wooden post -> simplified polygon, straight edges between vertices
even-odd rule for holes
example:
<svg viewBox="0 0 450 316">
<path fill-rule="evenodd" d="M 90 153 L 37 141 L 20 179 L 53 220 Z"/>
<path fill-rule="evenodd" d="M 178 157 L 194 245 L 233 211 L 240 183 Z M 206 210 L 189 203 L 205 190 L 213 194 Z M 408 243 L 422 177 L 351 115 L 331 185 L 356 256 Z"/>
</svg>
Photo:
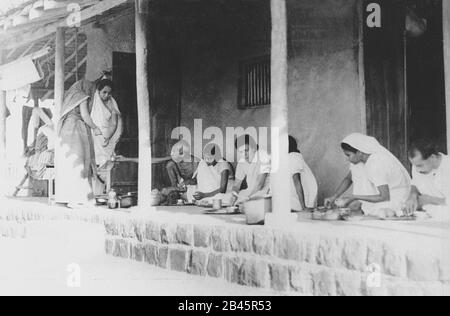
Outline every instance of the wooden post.
<svg viewBox="0 0 450 316">
<path fill-rule="evenodd" d="M 446 107 L 447 137 L 447 150 L 450 154 L 450 1 L 443 1 L 443 43 L 444 47 L 445 81 Z"/>
<path fill-rule="evenodd" d="M 5 195 L 5 191 L 7 184 L 6 172 L 7 168 L 6 159 L 6 116 L 7 112 L 6 101 L 6 91 L 1 90 L 0 86 L 0 175 L 3 180 L 0 183 L 0 197 Z M 0 66 L 5 60 L 5 51 L 0 51 Z"/>
<path fill-rule="evenodd" d="M 135 0 L 135 20 L 136 42 L 136 73 L 137 95 L 138 116 L 139 136 L 139 165 L 138 188 L 138 205 L 143 208 L 150 207 L 151 200 L 152 180 L 152 166 L 151 135 L 150 106 L 150 96 L 149 89 L 150 85 L 149 78 L 149 50 L 148 39 L 149 29 L 148 25 L 149 21 L 149 4 L 150 0 Z"/>
<path fill-rule="evenodd" d="M 288 92 L 287 88 L 288 82 L 288 62 L 287 39 L 287 9 L 286 0 L 271 0 L 272 28 L 271 71 L 271 127 L 272 169 L 271 180 L 273 213 L 268 215 L 266 219 L 267 224 L 273 226 L 284 226 L 289 223 L 295 222 L 296 216 L 291 213 L 290 199 L 291 195 L 291 188 L 288 147 Z"/>
<path fill-rule="evenodd" d="M 55 124 L 59 120 L 61 108 L 64 100 L 65 86 L 64 88 L 65 78 L 65 30 L 62 28 L 58 28 L 56 33 L 55 54 L 55 72 L 54 93 L 55 111 L 54 116 Z"/>
<path fill-rule="evenodd" d="M 1 86 L 0 88 L 0 160 L 2 160 L 6 158 L 6 116 L 7 112 L 6 101 L 6 91 L 1 90 Z M 5 53 L 4 51 L 0 51 L 0 66 L 5 60 Z"/>
<path fill-rule="evenodd" d="M 58 28 L 56 32 L 55 51 L 54 93 L 54 110 L 53 117 L 54 129 L 56 133 L 57 131 L 62 107 L 64 99 L 65 87 L 65 30 L 62 28 Z M 62 155 L 60 148 L 60 141 L 58 137 L 55 142 L 55 167 L 56 177 L 55 181 L 56 187 L 56 192 L 51 192 L 58 194 L 58 188 L 57 190 L 58 180 L 59 162 L 63 158 L 59 155 Z"/>
</svg>

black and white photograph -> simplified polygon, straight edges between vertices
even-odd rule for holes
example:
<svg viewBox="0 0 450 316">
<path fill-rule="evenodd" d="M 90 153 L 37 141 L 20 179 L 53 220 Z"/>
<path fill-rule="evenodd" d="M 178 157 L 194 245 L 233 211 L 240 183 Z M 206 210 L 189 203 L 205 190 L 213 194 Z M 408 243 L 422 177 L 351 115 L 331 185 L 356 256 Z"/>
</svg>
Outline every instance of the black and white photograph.
<svg viewBox="0 0 450 316">
<path fill-rule="evenodd" d="M 221 312 L 273 312 L 299 304 L 293 297 L 326 296 L 450 296 L 450 89 L 450 0 L 0 0 L 0 296 L 135 296 L 166 297 L 167 311 L 206 314 Z"/>
</svg>

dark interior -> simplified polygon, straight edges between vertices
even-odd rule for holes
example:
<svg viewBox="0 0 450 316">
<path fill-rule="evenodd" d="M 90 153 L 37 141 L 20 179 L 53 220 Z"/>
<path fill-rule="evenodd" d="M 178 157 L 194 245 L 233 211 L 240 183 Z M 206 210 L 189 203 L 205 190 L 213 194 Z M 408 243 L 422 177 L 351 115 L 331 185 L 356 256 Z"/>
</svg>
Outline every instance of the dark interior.
<svg viewBox="0 0 450 316">
<path fill-rule="evenodd" d="M 410 140 L 424 136 L 431 137 L 438 140 L 442 151 L 446 150 L 446 117 L 445 84 L 443 44 L 442 0 L 409 0 L 408 4 L 417 14 L 418 16 L 427 20 L 427 30 L 423 35 L 416 37 L 408 36 L 406 48 L 407 72 L 407 96 L 409 107 L 410 117 L 409 122 Z"/>
</svg>

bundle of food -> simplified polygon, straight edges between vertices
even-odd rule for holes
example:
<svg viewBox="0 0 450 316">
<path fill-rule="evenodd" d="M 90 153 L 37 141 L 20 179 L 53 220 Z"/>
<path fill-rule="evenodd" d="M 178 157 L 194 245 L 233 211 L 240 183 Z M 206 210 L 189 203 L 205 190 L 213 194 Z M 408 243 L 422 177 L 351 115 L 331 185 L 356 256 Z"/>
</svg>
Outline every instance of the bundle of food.
<svg viewBox="0 0 450 316">
<path fill-rule="evenodd" d="M 323 208 L 319 208 L 313 212 L 312 215 L 312 219 L 314 220 L 331 221 L 335 221 L 344 220 L 351 215 L 351 210 L 347 208 L 337 208 L 331 209 Z"/>
</svg>

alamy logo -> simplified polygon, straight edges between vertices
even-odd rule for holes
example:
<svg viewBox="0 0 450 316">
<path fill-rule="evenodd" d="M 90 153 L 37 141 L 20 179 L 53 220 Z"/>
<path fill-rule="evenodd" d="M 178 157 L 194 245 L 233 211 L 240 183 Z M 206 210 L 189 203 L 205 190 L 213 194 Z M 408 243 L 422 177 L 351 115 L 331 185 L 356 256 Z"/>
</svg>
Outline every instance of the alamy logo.
<svg viewBox="0 0 450 316">
<path fill-rule="evenodd" d="M 68 288 L 80 288 L 81 286 L 81 268 L 78 264 L 74 263 L 73 263 L 69 265 L 68 265 L 66 270 L 68 274 L 66 283 Z"/>
<path fill-rule="evenodd" d="M 369 3 L 366 10 L 368 14 L 369 12 L 366 23 L 369 28 L 381 28 L 382 26 L 381 13 L 381 8 L 380 4 L 376 3 Z"/>
<path fill-rule="evenodd" d="M 70 12 L 68 18 L 67 16 L 66 22 L 69 27 L 80 27 L 81 25 L 81 7 L 79 4 L 75 3 L 70 3 L 67 7 L 67 11 Z"/>
<path fill-rule="evenodd" d="M 236 162 L 236 158 L 239 159 L 236 155 L 235 141 L 244 135 L 248 135 L 257 145 L 259 149 L 265 152 L 271 152 L 272 172 L 277 172 L 279 167 L 280 155 L 278 149 L 281 142 L 288 143 L 288 135 L 283 135 L 278 127 L 249 127 L 245 128 L 241 127 L 228 127 L 222 128 L 211 126 L 204 128 L 203 119 L 195 119 L 193 131 L 185 126 L 174 128 L 171 134 L 171 139 L 185 142 L 189 149 L 190 153 L 197 157 L 202 157 L 203 150 L 207 144 L 213 144 L 217 145 L 224 158 L 229 162 L 233 163 Z M 285 145 L 287 154 L 288 148 Z M 174 150 L 176 145 L 172 149 L 172 153 Z"/>
<path fill-rule="evenodd" d="M 366 269 L 366 273 L 367 271 L 369 273 L 366 280 L 366 284 L 367 288 L 381 288 L 381 284 L 382 280 L 381 276 L 381 268 L 379 264 L 373 264 L 369 265 Z"/>
</svg>

